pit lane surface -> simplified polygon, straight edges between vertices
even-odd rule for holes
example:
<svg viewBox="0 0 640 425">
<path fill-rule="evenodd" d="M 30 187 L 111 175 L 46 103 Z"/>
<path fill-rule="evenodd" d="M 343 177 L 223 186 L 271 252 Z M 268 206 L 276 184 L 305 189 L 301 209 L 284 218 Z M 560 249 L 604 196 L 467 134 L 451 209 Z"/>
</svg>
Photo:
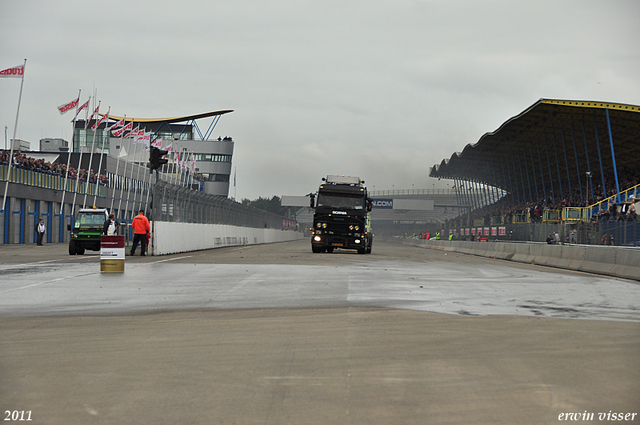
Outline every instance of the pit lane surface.
<svg viewBox="0 0 640 425">
<path fill-rule="evenodd" d="M 100 274 L 98 255 L 68 256 L 64 245 L 0 247 L 0 372 L 0 407 L 2 411 L 31 410 L 34 423 L 421 423 L 553 423 L 566 412 L 636 412 L 640 398 L 639 285 L 635 282 L 430 250 L 377 240 L 371 256 L 345 252 L 312 255 L 308 240 L 298 242 L 224 249 L 159 257 L 127 257 L 125 274 Z"/>
</svg>

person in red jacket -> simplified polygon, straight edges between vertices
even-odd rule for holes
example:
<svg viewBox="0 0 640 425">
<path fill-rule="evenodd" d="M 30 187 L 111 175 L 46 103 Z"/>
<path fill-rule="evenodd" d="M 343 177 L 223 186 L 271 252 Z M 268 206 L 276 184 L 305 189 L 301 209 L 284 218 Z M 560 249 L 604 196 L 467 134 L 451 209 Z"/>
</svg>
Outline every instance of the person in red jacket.
<svg viewBox="0 0 640 425">
<path fill-rule="evenodd" d="M 141 256 L 145 256 L 146 247 L 150 230 L 150 225 L 148 219 L 144 215 L 144 210 L 140 210 L 138 215 L 132 220 L 132 226 L 134 233 L 133 244 L 130 253 L 131 256 L 133 256 L 137 247 L 138 243 L 140 243 L 141 249 Z"/>
</svg>

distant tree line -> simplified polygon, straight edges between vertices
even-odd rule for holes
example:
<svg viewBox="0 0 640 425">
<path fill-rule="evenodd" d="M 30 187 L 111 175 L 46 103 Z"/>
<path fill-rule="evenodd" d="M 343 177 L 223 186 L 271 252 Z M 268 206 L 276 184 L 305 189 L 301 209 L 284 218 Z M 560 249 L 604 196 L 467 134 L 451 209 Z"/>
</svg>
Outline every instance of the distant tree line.
<svg viewBox="0 0 640 425">
<path fill-rule="evenodd" d="M 277 196 L 273 196 L 271 199 L 267 198 L 260 197 L 254 200 L 250 200 L 246 198 L 242 199 L 241 204 L 280 215 L 284 214 L 284 209 L 281 205 L 281 198 Z"/>
</svg>

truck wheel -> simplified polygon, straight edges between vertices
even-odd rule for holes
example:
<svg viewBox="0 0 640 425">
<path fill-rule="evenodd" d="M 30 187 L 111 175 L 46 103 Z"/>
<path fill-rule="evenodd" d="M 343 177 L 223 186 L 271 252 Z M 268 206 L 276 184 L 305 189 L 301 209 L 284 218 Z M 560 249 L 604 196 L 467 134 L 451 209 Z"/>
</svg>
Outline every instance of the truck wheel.
<svg viewBox="0 0 640 425">
<path fill-rule="evenodd" d="M 321 248 L 316 246 L 312 245 L 312 252 L 315 253 L 320 253 L 324 251 L 325 250 Z"/>
<path fill-rule="evenodd" d="M 334 252 L 334 248 L 332 247 L 328 247 L 330 248 L 326 248 L 326 252 L 328 253 L 332 253 Z"/>
<path fill-rule="evenodd" d="M 74 240 L 71 240 L 69 244 L 69 250 L 68 248 L 69 254 L 70 255 L 76 255 L 76 245 Z"/>
<path fill-rule="evenodd" d="M 357 250 L 358 254 L 365 254 L 366 252 L 366 248 L 360 248 Z"/>
<path fill-rule="evenodd" d="M 83 247 L 77 247 L 76 250 L 77 254 L 80 255 L 84 255 L 85 253 L 85 248 Z"/>
</svg>

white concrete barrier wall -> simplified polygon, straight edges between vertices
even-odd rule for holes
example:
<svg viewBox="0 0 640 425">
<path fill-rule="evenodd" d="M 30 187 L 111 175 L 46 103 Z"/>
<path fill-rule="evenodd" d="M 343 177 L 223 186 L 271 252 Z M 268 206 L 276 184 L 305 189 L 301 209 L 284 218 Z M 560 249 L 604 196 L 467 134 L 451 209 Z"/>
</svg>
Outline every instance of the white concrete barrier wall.
<svg viewBox="0 0 640 425">
<path fill-rule="evenodd" d="M 406 240 L 412 243 L 427 247 L 468 254 L 561 268 L 626 278 L 640 281 L 640 248 L 631 248 L 591 245 L 554 245 L 535 243 L 484 242 Z"/>
<path fill-rule="evenodd" d="M 226 225 L 161 222 L 155 221 L 152 226 L 153 233 L 150 248 L 152 255 L 162 255 L 232 246 L 240 246 L 290 241 L 304 238 L 301 232 L 262 228 L 239 227 Z"/>
</svg>

